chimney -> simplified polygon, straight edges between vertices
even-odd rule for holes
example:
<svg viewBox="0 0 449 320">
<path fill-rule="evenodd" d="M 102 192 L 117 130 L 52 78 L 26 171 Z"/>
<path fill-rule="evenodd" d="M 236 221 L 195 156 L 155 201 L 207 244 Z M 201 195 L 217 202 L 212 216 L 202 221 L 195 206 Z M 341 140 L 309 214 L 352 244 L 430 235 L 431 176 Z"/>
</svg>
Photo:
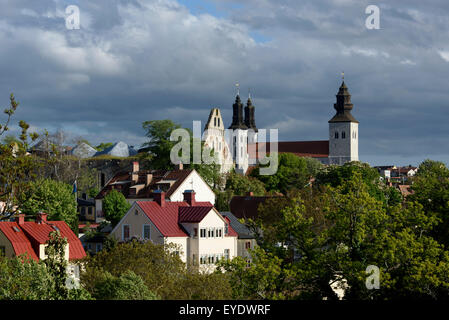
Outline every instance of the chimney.
<svg viewBox="0 0 449 320">
<path fill-rule="evenodd" d="M 15 219 L 15 220 L 19 225 L 23 225 L 24 224 L 25 214 L 19 214 Z"/>
<path fill-rule="evenodd" d="M 188 203 L 191 206 L 195 206 L 196 202 L 195 198 L 195 194 L 194 190 L 187 190 L 183 193 L 184 197 L 184 201 Z"/>
<path fill-rule="evenodd" d="M 175 170 L 183 170 L 183 163 L 182 162 L 178 164 L 177 164 L 175 168 L 177 169 Z"/>
<path fill-rule="evenodd" d="M 36 223 L 41 224 L 42 222 L 46 222 L 47 220 L 47 213 L 40 212 L 39 214 L 38 212 L 36 219 Z"/>
<path fill-rule="evenodd" d="M 146 186 L 150 185 L 150 184 L 152 181 L 153 175 L 151 174 L 147 174 L 146 177 Z"/>
<path fill-rule="evenodd" d="M 137 173 L 139 170 L 139 163 L 138 161 L 134 161 L 133 163 L 133 167 L 132 168 L 133 172 Z"/>
<path fill-rule="evenodd" d="M 153 192 L 153 197 L 154 201 L 155 201 L 162 207 L 166 206 L 165 205 L 165 192 L 164 192 L 160 190 L 157 190 Z"/>
<path fill-rule="evenodd" d="M 252 197 L 254 196 L 254 193 L 252 192 L 247 192 L 247 196 Z"/>
<path fill-rule="evenodd" d="M 138 183 L 138 178 L 139 178 L 138 174 L 139 170 L 139 162 L 135 161 L 134 160 L 132 167 L 132 172 L 131 177 L 134 184 Z"/>
</svg>

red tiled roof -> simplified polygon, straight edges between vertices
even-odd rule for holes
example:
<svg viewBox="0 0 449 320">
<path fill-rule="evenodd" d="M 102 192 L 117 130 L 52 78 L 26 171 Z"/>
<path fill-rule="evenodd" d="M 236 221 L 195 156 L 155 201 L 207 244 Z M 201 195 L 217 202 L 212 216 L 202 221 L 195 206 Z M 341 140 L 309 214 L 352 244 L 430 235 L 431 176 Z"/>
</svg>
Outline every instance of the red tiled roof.
<svg viewBox="0 0 449 320">
<path fill-rule="evenodd" d="M 201 222 L 208 213 L 212 210 L 212 206 L 193 206 L 191 207 L 179 207 L 179 222 L 181 223 L 186 222 L 184 223 L 195 222 Z"/>
<path fill-rule="evenodd" d="M 156 201 L 136 201 L 137 204 L 151 220 L 164 237 L 188 237 L 188 235 L 182 227 L 180 222 L 199 222 L 213 209 L 213 205 L 208 202 L 196 202 L 196 206 L 189 206 L 187 202 L 169 202 L 168 200 L 162 208 Z M 229 225 L 229 232 L 228 236 L 238 236 L 236 232 Z"/>
<path fill-rule="evenodd" d="M 178 223 L 178 208 L 181 207 L 188 206 L 187 202 L 169 202 L 168 200 L 162 208 L 157 202 L 153 201 L 136 201 L 137 204 L 151 220 L 159 231 L 166 237 L 187 237 L 187 235 Z"/>
<path fill-rule="evenodd" d="M 16 222 L 0 222 L 0 230 L 8 239 L 11 243 L 13 247 L 15 254 L 18 256 L 22 254 L 27 254 L 33 259 L 37 261 L 39 260 L 36 254 L 31 245 L 31 243 L 27 237 Z M 14 226 L 20 231 L 18 232 L 13 229 Z"/>
<path fill-rule="evenodd" d="M 230 219 L 227 217 L 222 215 L 222 216 L 226 221 L 228 225 L 228 234 L 224 236 L 233 237 L 238 237 L 238 233 L 232 228 Z"/>
<path fill-rule="evenodd" d="M 50 233 L 56 230 L 51 226 L 55 226 L 59 229 L 61 236 L 66 238 L 68 242 L 69 246 L 69 260 L 81 259 L 86 256 L 84 249 L 79 239 L 64 221 L 47 221 L 46 223 L 26 222 L 20 225 L 21 228 L 32 242 L 33 240 L 40 244 L 46 243 L 49 238 Z"/>
<path fill-rule="evenodd" d="M 278 142 L 278 153 L 292 153 L 298 156 L 302 157 L 325 158 L 329 157 L 329 141 L 290 141 Z M 256 158 L 260 149 L 266 148 L 266 152 L 269 153 L 270 151 L 270 143 L 259 143 L 248 145 L 248 151 L 252 159 Z"/>
</svg>

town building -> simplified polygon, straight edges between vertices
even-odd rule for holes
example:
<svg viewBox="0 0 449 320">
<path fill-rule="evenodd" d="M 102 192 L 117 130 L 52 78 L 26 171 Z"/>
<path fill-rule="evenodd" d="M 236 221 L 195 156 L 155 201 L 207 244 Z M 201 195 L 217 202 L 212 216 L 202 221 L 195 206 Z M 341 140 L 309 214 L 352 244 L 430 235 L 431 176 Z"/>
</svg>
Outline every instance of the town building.
<svg viewBox="0 0 449 320">
<path fill-rule="evenodd" d="M 64 257 L 68 263 L 67 272 L 68 276 L 66 285 L 70 288 L 79 286 L 79 267 L 75 262 L 80 259 L 84 258 L 86 255 L 80 240 L 64 221 L 47 221 L 47 213 L 39 213 L 34 221 L 25 221 L 25 214 L 19 214 L 14 221 L 0 221 L 0 255 L 10 258 L 21 256 L 25 256 L 36 261 L 43 260 L 47 258 L 45 250 L 51 232 L 58 231 L 62 237 L 67 238 L 67 244 Z"/>
<path fill-rule="evenodd" d="M 185 190 L 183 201 L 167 201 L 165 192 L 158 190 L 153 195 L 154 201 L 136 201 L 125 215 L 112 231 L 110 235 L 119 241 L 124 242 L 134 239 L 146 241 L 151 241 L 156 244 L 166 245 L 171 244 L 176 245 L 175 251 L 179 254 L 182 261 L 190 265 L 198 267 L 202 271 L 210 272 L 214 270 L 216 262 L 223 258 L 232 260 L 237 254 L 237 234 L 232 227 L 229 219 L 219 213 L 210 202 L 201 202 L 196 200 L 196 193 L 192 190 Z"/>
<path fill-rule="evenodd" d="M 109 180 L 95 198 L 96 215 L 97 221 L 104 220 L 104 215 L 102 207 L 102 203 L 105 196 L 112 190 L 116 190 L 122 193 L 131 205 L 136 201 L 153 200 L 154 191 L 163 191 L 168 201 L 183 201 L 183 192 L 186 190 L 194 190 L 197 196 L 198 201 L 209 202 L 215 205 L 215 194 L 208 184 L 207 184 L 195 169 L 183 169 L 182 163 L 174 170 L 141 170 L 138 161 L 133 162 L 131 170 L 118 172 Z"/>
</svg>

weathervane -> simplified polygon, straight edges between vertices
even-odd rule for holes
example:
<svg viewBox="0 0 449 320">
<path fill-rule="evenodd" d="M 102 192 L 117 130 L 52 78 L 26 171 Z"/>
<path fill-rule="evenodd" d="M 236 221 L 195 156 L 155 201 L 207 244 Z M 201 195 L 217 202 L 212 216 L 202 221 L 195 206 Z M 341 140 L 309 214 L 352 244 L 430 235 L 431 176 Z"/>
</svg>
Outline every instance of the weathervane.
<svg viewBox="0 0 449 320">
<path fill-rule="evenodd" d="M 342 75 L 342 79 L 344 82 L 344 70 L 341 74 Z"/>
</svg>

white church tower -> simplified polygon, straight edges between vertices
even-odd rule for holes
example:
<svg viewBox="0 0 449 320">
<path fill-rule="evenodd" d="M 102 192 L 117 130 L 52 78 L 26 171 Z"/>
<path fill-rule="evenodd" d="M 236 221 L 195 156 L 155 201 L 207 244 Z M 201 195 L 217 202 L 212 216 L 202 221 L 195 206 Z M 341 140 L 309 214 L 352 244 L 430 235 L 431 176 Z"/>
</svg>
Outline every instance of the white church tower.
<svg viewBox="0 0 449 320">
<path fill-rule="evenodd" d="M 229 143 L 233 160 L 235 164 L 235 171 L 241 174 L 246 173 L 250 164 L 249 163 L 248 144 L 252 144 L 257 142 L 257 132 L 258 130 L 255 123 L 255 107 L 252 103 L 251 96 L 249 96 L 246 107 L 244 109 L 240 97 L 238 90 L 235 102 L 233 105 L 233 118 L 231 126 L 228 128 L 234 131 L 229 139 Z M 245 119 L 243 116 L 243 110 L 245 113 Z"/>
<path fill-rule="evenodd" d="M 337 103 L 333 105 L 336 110 L 336 114 L 329 122 L 329 164 L 336 164 L 341 165 L 347 162 L 354 161 L 359 161 L 358 150 L 358 136 L 359 138 L 358 130 L 359 122 L 352 116 L 351 111 L 353 109 L 353 105 L 351 102 L 351 96 L 348 91 L 347 87 L 343 81 L 336 96 L 337 98 Z"/>
</svg>

